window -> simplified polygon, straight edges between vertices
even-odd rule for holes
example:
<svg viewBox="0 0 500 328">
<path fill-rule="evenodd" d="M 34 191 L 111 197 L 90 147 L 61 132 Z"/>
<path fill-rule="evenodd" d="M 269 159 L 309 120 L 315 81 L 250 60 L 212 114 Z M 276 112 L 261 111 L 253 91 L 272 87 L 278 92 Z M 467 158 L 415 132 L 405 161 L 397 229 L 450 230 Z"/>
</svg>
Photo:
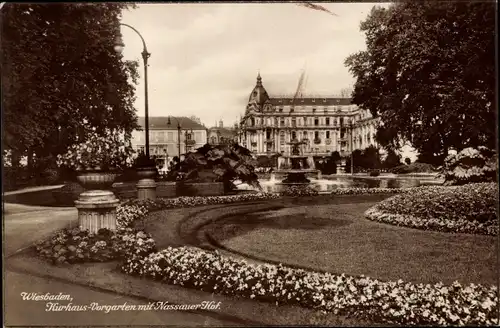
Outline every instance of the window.
<svg viewBox="0 0 500 328">
<path fill-rule="evenodd" d="M 285 124 L 285 119 L 284 118 L 280 118 L 280 127 L 283 127 Z"/>
<path fill-rule="evenodd" d="M 173 141 L 174 137 L 174 133 L 172 132 L 168 132 L 167 135 L 167 140 L 169 141 Z"/>
<path fill-rule="evenodd" d="M 319 137 L 319 132 L 317 131 L 314 132 L 315 138 L 316 139 L 320 138 Z"/>
<path fill-rule="evenodd" d="M 255 126 L 255 119 L 252 117 L 250 121 L 250 125 L 253 126 Z"/>
<path fill-rule="evenodd" d="M 195 132 L 195 139 L 197 143 L 201 143 L 201 142 L 205 143 L 206 142 L 202 140 L 202 132 Z"/>
<path fill-rule="evenodd" d="M 292 118 L 292 127 L 296 127 L 296 118 Z"/>
<path fill-rule="evenodd" d="M 292 140 L 296 139 L 296 132 L 294 131 L 292 131 Z"/>
<path fill-rule="evenodd" d="M 192 134 L 190 133 L 186 133 L 186 140 L 191 140 L 192 138 Z"/>
<path fill-rule="evenodd" d="M 212 144 L 216 144 L 217 142 L 217 138 L 214 136 L 211 137 L 211 142 Z"/>
<path fill-rule="evenodd" d="M 307 126 L 307 117 L 305 117 L 303 118 L 304 124 L 304 126 Z"/>
<path fill-rule="evenodd" d="M 317 112 L 316 111 L 316 108 L 314 106 L 312 109 L 313 113 Z"/>
<path fill-rule="evenodd" d="M 317 126 L 319 125 L 319 120 L 320 119 L 316 118 L 314 120 L 314 125 Z"/>
<path fill-rule="evenodd" d="M 285 133 L 286 132 L 282 131 L 280 133 L 280 142 L 282 145 L 285 141 Z"/>
<path fill-rule="evenodd" d="M 290 112 L 294 112 L 294 107 L 292 107 L 294 106 L 290 107 Z"/>
<path fill-rule="evenodd" d="M 308 135 L 307 131 L 303 131 L 303 139 L 307 139 L 307 133 Z"/>
<path fill-rule="evenodd" d="M 326 139 L 330 139 L 330 131 L 326 131 Z"/>
<path fill-rule="evenodd" d="M 283 112 L 283 107 L 279 107 L 279 112 Z"/>
<path fill-rule="evenodd" d="M 139 146 L 138 149 L 139 153 L 144 153 L 145 151 L 145 147 L 143 146 Z"/>
<path fill-rule="evenodd" d="M 330 125 L 330 119 L 328 116 L 326 119 L 326 125 Z"/>
<path fill-rule="evenodd" d="M 278 118 L 275 118 L 274 120 L 274 124 L 277 128 L 278 124 Z"/>
<path fill-rule="evenodd" d="M 266 137 L 267 139 L 271 139 L 272 133 L 271 135 L 271 130 L 266 130 Z"/>
</svg>

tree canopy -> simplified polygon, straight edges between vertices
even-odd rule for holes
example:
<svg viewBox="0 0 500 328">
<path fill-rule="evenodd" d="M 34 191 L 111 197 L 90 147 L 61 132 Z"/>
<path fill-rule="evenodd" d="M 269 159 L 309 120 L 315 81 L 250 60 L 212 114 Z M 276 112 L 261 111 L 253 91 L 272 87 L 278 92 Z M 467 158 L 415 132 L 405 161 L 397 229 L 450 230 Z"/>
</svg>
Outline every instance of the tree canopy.
<svg viewBox="0 0 500 328">
<path fill-rule="evenodd" d="M 387 8 L 374 7 L 366 20 L 362 22 L 360 28 L 366 35 L 367 50 L 352 54 L 344 62 L 356 79 L 353 95 L 353 102 L 362 108 L 370 110 L 373 115 L 381 117 L 382 124 L 375 137 L 383 147 L 396 148 L 409 141 L 422 154 L 421 158 L 438 157 L 443 160 L 450 148 L 460 150 L 470 146 L 484 146 L 494 149 L 496 145 L 495 82 L 495 2 L 467 2 L 427 1 L 423 2 L 400 2 L 392 4 Z"/>
<path fill-rule="evenodd" d="M 2 142 L 4 148 L 23 155 L 27 150 L 36 152 L 40 156 L 56 155 L 63 152 L 89 129 L 95 128 L 98 133 L 106 128 L 123 130 L 127 134 L 137 127 L 137 118 L 134 106 L 135 84 L 137 80 L 137 62 L 124 61 L 114 50 L 115 41 L 120 32 L 119 26 L 121 14 L 129 5 L 122 3 L 74 3 L 20 4 L 8 3 L 3 6 L 1 14 L 2 80 L 3 91 L 2 104 L 4 114 Z"/>
</svg>

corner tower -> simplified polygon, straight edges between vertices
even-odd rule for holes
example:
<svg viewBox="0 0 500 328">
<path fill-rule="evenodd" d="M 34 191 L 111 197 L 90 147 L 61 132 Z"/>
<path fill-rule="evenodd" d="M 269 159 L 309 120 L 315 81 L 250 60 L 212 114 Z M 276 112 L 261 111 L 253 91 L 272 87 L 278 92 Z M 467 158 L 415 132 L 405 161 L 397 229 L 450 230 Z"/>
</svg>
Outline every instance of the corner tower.
<svg viewBox="0 0 500 328">
<path fill-rule="evenodd" d="M 259 72 L 257 78 L 257 82 L 249 97 L 246 113 L 252 111 L 261 112 L 266 104 L 269 103 L 269 97 L 267 92 L 262 84 L 262 79 Z"/>
</svg>

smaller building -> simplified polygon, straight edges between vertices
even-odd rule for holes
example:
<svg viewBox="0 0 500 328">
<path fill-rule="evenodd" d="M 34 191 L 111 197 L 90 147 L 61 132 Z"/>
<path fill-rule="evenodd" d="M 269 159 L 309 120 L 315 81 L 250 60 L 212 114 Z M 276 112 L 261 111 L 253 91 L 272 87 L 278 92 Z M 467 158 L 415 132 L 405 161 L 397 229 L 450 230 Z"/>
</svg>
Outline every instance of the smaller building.
<svg viewBox="0 0 500 328">
<path fill-rule="evenodd" d="M 177 117 L 170 116 L 166 117 L 149 117 L 149 151 L 151 156 L 155 156 L 161 161 L 163 166 L 169 163 L 174 156 L 178 156 L 193 151 L 207 143 L 207 128 L 199 122 L 187 117 Z M 138 122 L 142 129 L 139 131 L 133 131 L 131 142 L 133 148 L 138 151 L 145 151 L 145 121 L 144 117 L 139 117 Z"/>
<path fill-rule="evenodd" d="M 238 142 L 238 133 L 237 124 L 233 127 L 224 127 L 222 119 L 217 125 L 208 129 L 208 143 L 212 145 L 229 144 L 236 142 Z"/>
</svg>

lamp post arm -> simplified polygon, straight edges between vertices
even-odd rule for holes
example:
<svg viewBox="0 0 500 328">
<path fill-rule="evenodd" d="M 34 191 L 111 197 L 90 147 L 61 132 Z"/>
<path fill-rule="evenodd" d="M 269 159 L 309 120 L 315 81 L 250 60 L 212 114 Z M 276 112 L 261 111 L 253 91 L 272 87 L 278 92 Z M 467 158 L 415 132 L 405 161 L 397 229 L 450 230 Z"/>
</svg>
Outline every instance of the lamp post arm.
<svg viewBox="0 0 500 328">
<path fill-rule="evenodd" d="M 134 31 L 136 32 L 136 33 L 140 38 L 143 44 L 143 52 L 148 53 L 148 52 L 147 48 L 146 43 L 143 37 L 138 30 L 133 27 L 130 25 L 124 23 L 120 23 L 120 25 L 128 27 Z"/>
<path fill-rule="evenodd" d="M 145 95 L 145 135 L 146 133 L 145 140 L 146 156 L 148 159 L 150 155 L 149 130 L 149 113 L 148 90 L 148 59 L 151 54 L 147 50 L 146 42 L 143 37 L 138 30 L 133 27 L 129 25 L 124 23 L 120 23 L 120 25 L 128 27 L 134 31 L 140 38 L 143 44 L 143 50 L 142 55 L 144 63 L 144 75 L 145 85 L 144 89 Z"/>
</svg>

